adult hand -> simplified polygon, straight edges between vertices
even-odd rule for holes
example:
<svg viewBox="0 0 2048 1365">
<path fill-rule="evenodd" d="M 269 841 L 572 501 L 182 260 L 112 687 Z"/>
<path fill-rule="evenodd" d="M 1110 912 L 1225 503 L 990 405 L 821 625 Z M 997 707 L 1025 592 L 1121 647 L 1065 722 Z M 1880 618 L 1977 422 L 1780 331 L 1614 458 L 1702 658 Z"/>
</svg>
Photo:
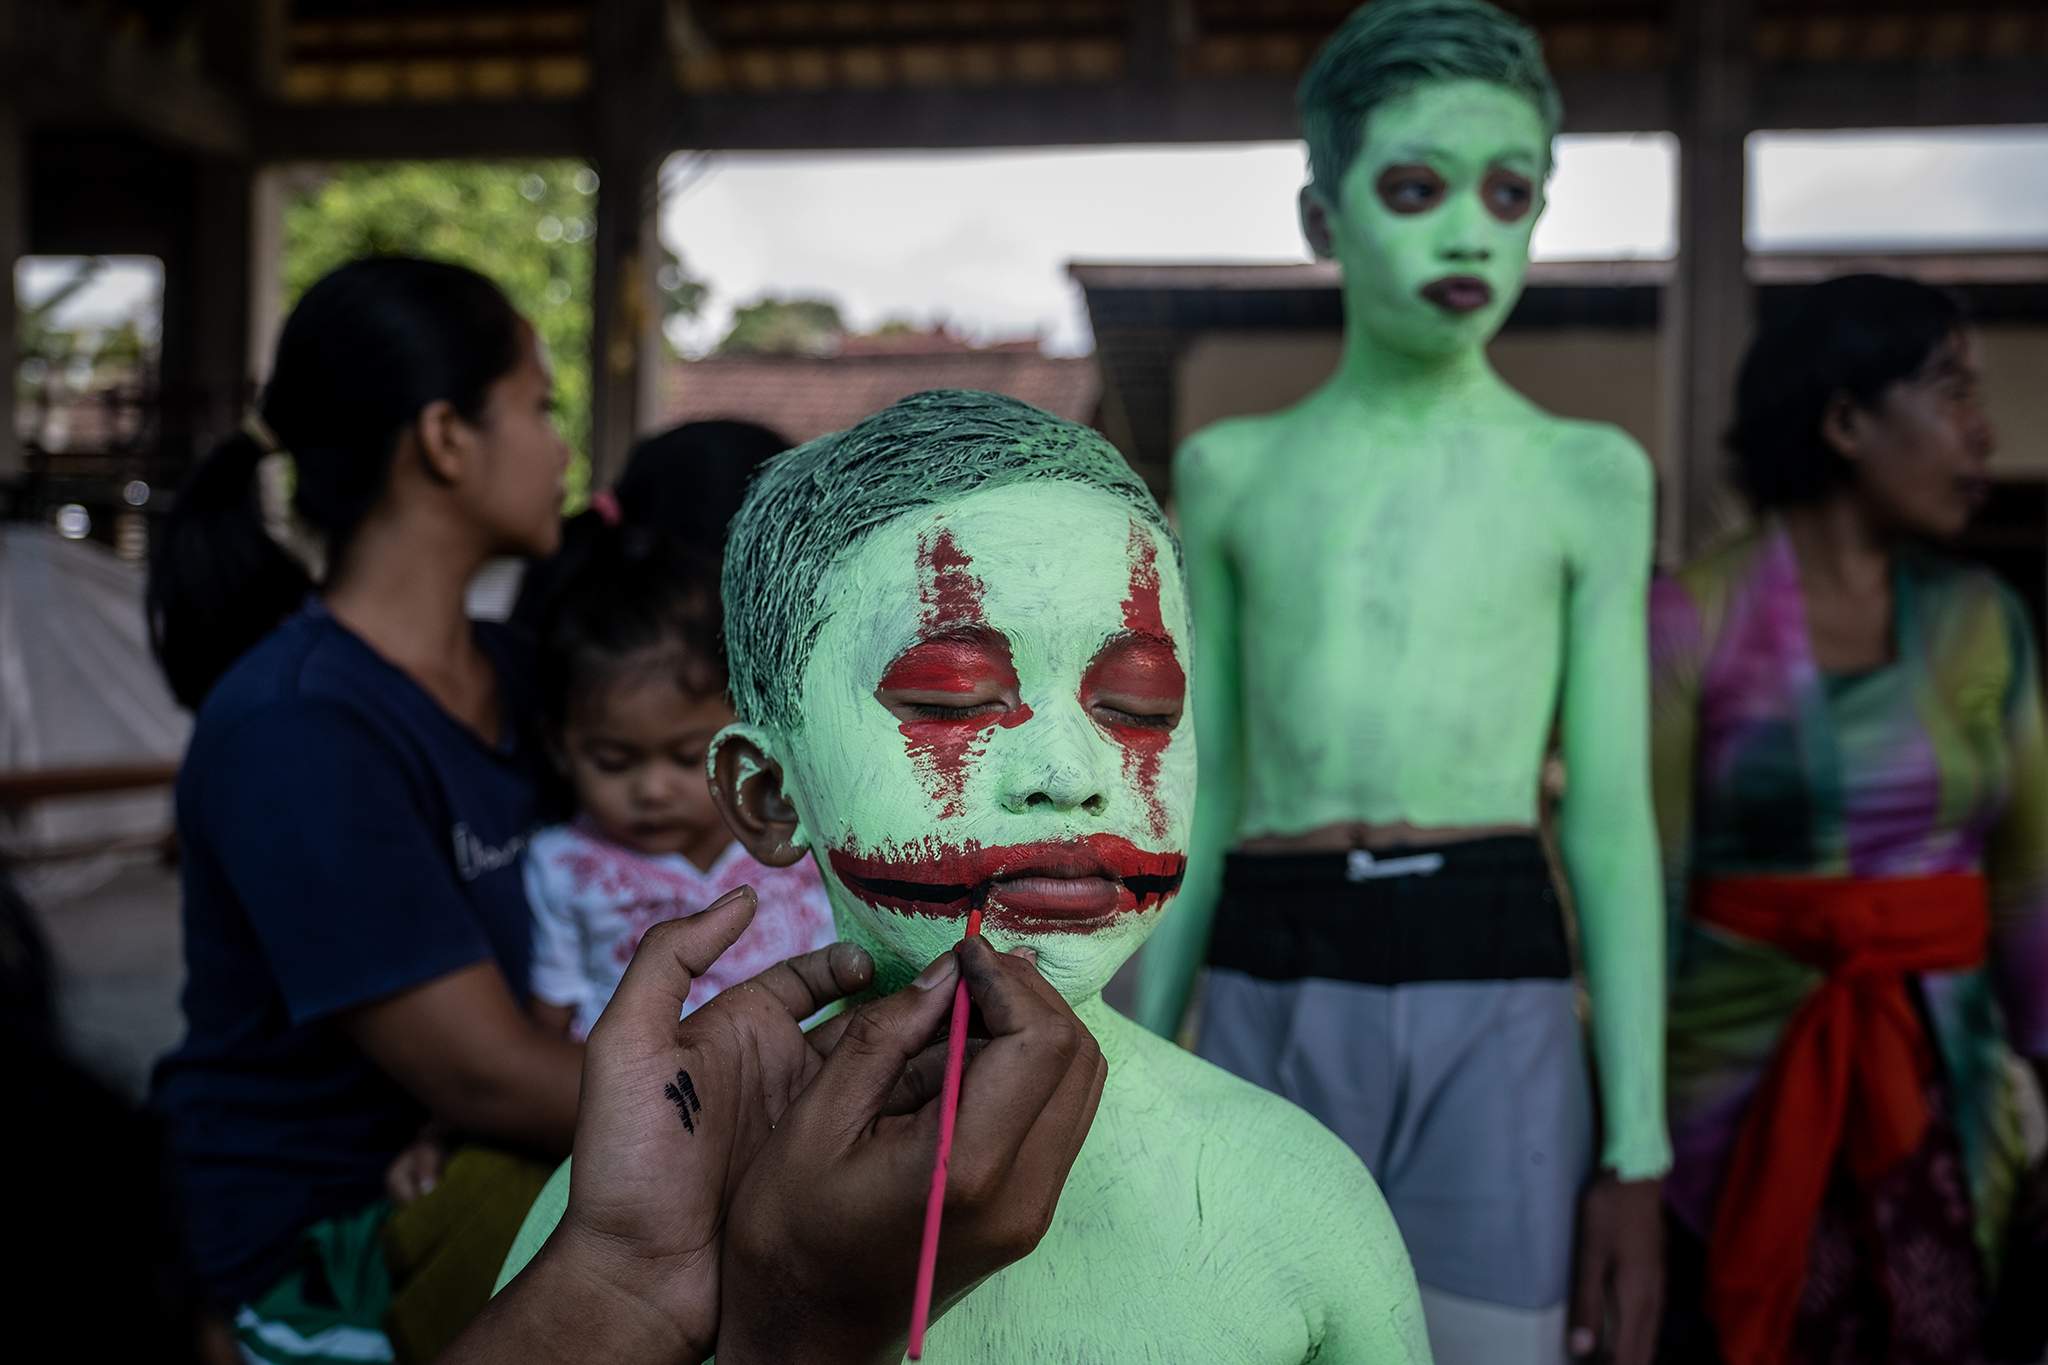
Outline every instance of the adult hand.
<svg viewBox="0 0 2048 1365">
<path fill-rule="evenodd" d="M 603 1281 L 605 1295 L 642 1322 L 649 1342 L 667 1335 L 681 1358 L 700 1359 L 711 1351 L 719 1310 L 720 1239 L 730 1195 L 757 1149 L 822 1063 L 799 1024 L 825 1005 L 868 985 L 873 965 L 863 950 L 841 943 L 780 964 L 724 992 L 679 1024 L 678 1017 L 693 982 L 733 943 L 753 918 L 755 895 L 745 887 L 692 917 L 663 923 L 648 932 L 589 1041 L 571 1182 L 564 1218 L 543 1252 Z"/>
<path fill-rule="evenodd" d="M 1582 1196 L 1578 1226 L 1578 1247 L 1568 1345 L 1574 1358 L 1591 1357 L 1604 1339 L 1613 1365 L 1650 1365 L 1659 1329 L 1663 1303 L 1664 1263 L 1661 1181 L 1655 1180 L 1622 1181 L 1602 1172 Z"/>
<path fill-rule="evenodd" d="M 911 989 L 864 1006 L 820 1032 L 837 1045 L 817 1077 L 792 1105 L 741 1181 L 727 1229 L 718 1356 L 723 1365 L 771 1361 L 863 1362 L 901 1358 L 939 1123 L 936 1075 L 927 1046 L 947 1025 L 956 973 L 962 971 L 990 1038 L 963 1073 L 935 1284 L 935 1316 L 989 1274 L 1029 1253 L 1044 1235 L 1098 1104 L 1108 1067 L 1093 1037 L 1028 958 L 996 953 L 978 936 L 929 966 Z"/>
</svg>

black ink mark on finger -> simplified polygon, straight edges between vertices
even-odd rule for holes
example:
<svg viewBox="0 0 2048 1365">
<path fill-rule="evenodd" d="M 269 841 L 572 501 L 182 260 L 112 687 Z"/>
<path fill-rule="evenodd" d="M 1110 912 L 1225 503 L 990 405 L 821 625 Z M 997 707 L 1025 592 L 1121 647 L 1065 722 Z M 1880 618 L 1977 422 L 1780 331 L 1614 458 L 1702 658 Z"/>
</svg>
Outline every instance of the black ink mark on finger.
<svg viewBox="0 0 2048 1365">
<path fill-rule="evenodd" d="M 678 1070 L 674 1082 L 665 1085 L 664 1094 L 675 1107 L 687 1132 L 694 1135 L 696 1125 L 693 1117 L 702 1107 L 690 1077 L 686 1071 Z"/>
</svg>

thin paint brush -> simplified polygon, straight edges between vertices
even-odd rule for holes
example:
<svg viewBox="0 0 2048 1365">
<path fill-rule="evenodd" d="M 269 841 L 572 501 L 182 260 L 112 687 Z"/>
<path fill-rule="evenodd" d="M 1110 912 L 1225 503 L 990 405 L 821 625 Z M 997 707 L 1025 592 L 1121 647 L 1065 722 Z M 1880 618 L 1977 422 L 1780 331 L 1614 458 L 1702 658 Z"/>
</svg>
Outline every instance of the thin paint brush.
<svg viewBox="0 0 2048 1365">
<path fill-rule="evenodd" d="M 966 1049 L 971 1005 L 964 970 L 956 983 L 942 1086 L 939 1134 L 924 1223 L 908 1344 L 908 1359 L 920 1361 L 933 1291 L 938 1241 Z M 977 894 L 968 915 L 962 941 L 979 934 L 987 889 Z"/>
</svg>

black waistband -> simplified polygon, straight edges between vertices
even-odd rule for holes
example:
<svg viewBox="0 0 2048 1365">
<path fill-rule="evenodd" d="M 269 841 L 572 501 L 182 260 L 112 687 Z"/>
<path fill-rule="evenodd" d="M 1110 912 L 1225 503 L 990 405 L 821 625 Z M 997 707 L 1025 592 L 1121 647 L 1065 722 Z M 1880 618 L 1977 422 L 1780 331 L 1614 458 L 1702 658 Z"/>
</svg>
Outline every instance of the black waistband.
<svg viewBox="0 0 2048 1365">
<path fill-rule="evenodd" d="M 1223 888 L 1208 953 L 1209 964 L 1280 982 L 1316 977 L 1379 985 L 1424 981 L 1565 979 L 1573 968 L 1558 898 L 1540 844 L 1533 836 L 1516 835 L 1402 849 L 1386 853 L 1229 854 L 1225 862 Z"/>
</svg>

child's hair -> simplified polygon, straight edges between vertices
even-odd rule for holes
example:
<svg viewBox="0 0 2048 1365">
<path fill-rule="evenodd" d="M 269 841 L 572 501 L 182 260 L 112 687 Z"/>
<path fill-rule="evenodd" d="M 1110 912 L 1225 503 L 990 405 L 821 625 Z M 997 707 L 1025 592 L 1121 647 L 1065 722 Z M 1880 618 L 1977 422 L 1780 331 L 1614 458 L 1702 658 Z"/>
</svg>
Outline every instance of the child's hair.
<svg viewBox="0 0 2048 1365">
<path fill-rule="evenodd" d="M 813 440 L 768 462 L 731 525 L 723 572 L 723 592 L 733 625 L 729 635 L 731 693 L 738 718 L 795 732 L 802 727 L 797 692 L 825 614 L 820 588 L 831 567 L 872 532 L 903 515 L 980 491 L 1024 482 L 1056 480 L 1089 485 L 1126 504 L 1132 516 L 1160 531 L 1180 553 L 1163 514 L 1145 485 L 1101 434 L 1006 396 L 967 390 L 933 390 L 910 396 L 848 428 Z"/>
<path fill-rule="evenodd" d="M 540 681 L 543 715 L 552 732 L 558 734 L 578 704 L 630 673 L 665 669 L 682 692 L 696 699 L 722 696 L 727 688 L 717 558 L 650 527 L 601 525 L 580 544 L 574 563 L 566 565 L 540 609 Z"/>
<path fill-rule="evenodd" d="M 344 264 L 311 286 L 284 323 L 257 415 L 267 432 L 259 437 L 255 422 L 221 442 L 186 478 L 157 538 L 146 593 L 152 649 L 179 703 L 193 710 L 234 662 L 295 610 L 315 585 L 307 569 L 270 537 L 259 503 L 258 472 L 270 438 L 289 455 L 294 478 L 292 508 L 324 540 L 327 564 L 334 564 L 385 489 L 401 435 L 428 405 L 445 400 L 471 423 L 480 419 L 490 387 L 514 368 L 521 356 L 522 320 L 495 284 L 464 266 L 404 257 L 378 257 Z"/>
<path fill-rule="evenodd" d="M 1335 204 L 1340 184 L 1361 143 L 1365 119 L 1376 106 L 1429 83 L 1468 79 L 1495 83 L 1529 98 L 1553 138 L 1562 124 L 1562 100 L 1544 63 L 1539 37 L 1528 25 L 1483 0 L 1375 0 L 1356 9 L 1321 47 L 1298 85 L 1297 106 L 1308 149 L 1313 187 L 1326 203 Z"/>
<path fill-rule="evenodd" d="M 642 438 L 630 451 L 623 474 L 610 491 L 607 508 L 599 509 L 606 495 L 593 497 L 593 507 L 565 521 L 558 554 L 529 566 L 510 619 L 513 624 L 537 635 L 543 606 L 556 595 L 557 583 L 579 565 L 588 545 L 616 531 L 613 523 L 656 530 L 716 563 L 723 553 L 728 524 L 741 503 L 746 487 L 762 464 L 791 444 L 778 433 L 752 422 L 722 419 L 691 422 Z"/>
</svg>

